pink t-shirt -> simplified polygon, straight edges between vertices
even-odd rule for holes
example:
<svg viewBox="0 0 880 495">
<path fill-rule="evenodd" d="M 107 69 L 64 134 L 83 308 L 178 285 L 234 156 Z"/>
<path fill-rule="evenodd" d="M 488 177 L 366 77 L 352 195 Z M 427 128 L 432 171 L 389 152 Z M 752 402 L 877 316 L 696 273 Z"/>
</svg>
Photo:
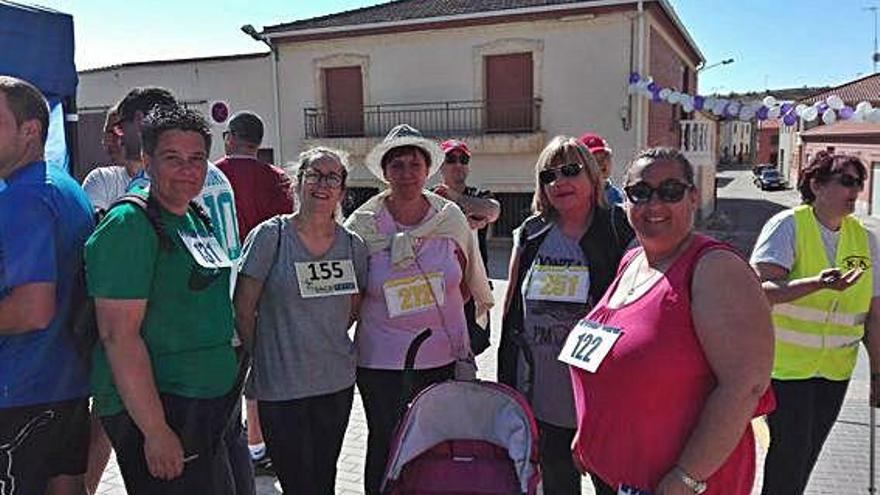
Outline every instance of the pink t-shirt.
<svg viewBox="0 0 880 495">
<path fill-rule="evenodd" d="M 696 335 L 690 310 L 690 284 L 693 271 L 700 257 L 709 250 L 732 248 L 706 236 L 696 235 L 691 245 L 674 263 L 660 281 L 638 300 L 617 309 L 607 307 L 609 297 L 617 287 L 622 270 L 642 248 L 631 250 L 621 262 L 618 277 L 586 319 L 621 329 L 623 332 L 595 374 L 571 367 L 578 427 L 573 450 L 588 470 L 616 489 L 621 483 L 652 492 L 663 476 L 673 468 L 700 416 L 707 398 L 715 386 L 715 378 Z M 754 482 L 755 450 L 751 426 L 747 425 L 740 441 L 726 461 L 708 480 L 708 495 L 748 495 Z M 765 407 L 767 403 L 763 398 L 759 408 Z"/>
<path fill-rule="evenodd" d="M 367 288 L 362 302 L 356 336 L 358 348 L 358 366 L 375 369 L 401 370 L 411 341 L 424 329 L 431 328 L 433 333 L 421 346 L 415 360 L 415 369 L 435 368 L 449 364 L 457 358 L 456 349 L 467 349 L 469 344 L 461 291 L 462 271 L 456 254 L 457 246 L 453 239 L 437 237 L 417 240 L 415 251 L 418 263 L 401 270 L 393 269 L 390 260 L 390 248 L 370 255 Z M 386 284 L 408 279 L 424 282 L 425 277 L 436 280 L 442 278 L 442 297 L 438 292 L 437 299 L 443 299 L 439 308 L 434 304 L 423 305 L 416 304 L 420 309 L 393 317 L 389 313 L 389 303 L 386 299 Z M 378 231 L 384 234 L 391 234 L 403 229 L 396 224 L 387 209 L 383 208 L 377 216 Z M 437 213 L 432 209 L 425 220 Z"/>
</svg>

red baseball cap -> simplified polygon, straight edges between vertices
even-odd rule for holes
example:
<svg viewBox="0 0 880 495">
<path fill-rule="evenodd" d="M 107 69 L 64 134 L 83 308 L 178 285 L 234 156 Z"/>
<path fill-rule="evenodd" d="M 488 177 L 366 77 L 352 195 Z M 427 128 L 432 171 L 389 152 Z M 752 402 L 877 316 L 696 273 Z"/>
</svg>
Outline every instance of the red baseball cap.
<svg viewBox="0 0 880 495">
<path fill-rule="evenodd" d="M 601 152 L 612 153 L 612 151 L 606 140 L 597 134 L 589 133 L 585 133 L 578 138 L 578 141 L 585 145 L 591 153 Z"/>
<path fill-rule="evenodd" d="M 443 141 L 440 145 L 440 147 L 444 154 L 447 154 L 451 152 L 457 150 L 470 157 L 471 153 L 468 148 L 466 144 L 462 141 L 453 139 Z"/>
</svg>

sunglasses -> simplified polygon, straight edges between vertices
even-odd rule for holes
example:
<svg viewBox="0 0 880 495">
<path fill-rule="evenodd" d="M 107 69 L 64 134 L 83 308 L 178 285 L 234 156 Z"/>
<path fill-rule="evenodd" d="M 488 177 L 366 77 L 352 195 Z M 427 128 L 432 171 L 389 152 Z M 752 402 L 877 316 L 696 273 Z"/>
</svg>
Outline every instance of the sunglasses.
<svg viewBox="0 0 880 495">
<path fill-rule="evenodd" d="M 624 187 L 624 191 L 629 200 L 633 204 L 648 204 L 656 192 L 658 199 L 665 203 L 676 203 L 682 200 L 686 192 L 694 187 L 692 184 L 685 183 L 675 179 L 667 179 L 662 182 L 655 188 L 642 181 L 632 185 Z"/>
<path fill-rule="evenodd" d="M 576 177 L 583 169 L 583 165 L 579 163 L 571 163 L 555 168 L 546 169 L 539 172 L 538 176 L 539 182 L 543 185 L 547 185 L 557 180 L 560 174 L 563 177 Z"/>
<path fill-rule="evenodd" d="M 841 173 L 836 176 L 836 182 L 842 186 L 846 188 L 854 188 L 863 189 L 865 180 L 862 178 L 854 176 L 845 173 Z"/>
<path fill-rule="evenodd" d="M 305 184 L 314 185 L 318 184 L 322 181 L 327 187 L 334 188 L 338 188 L 343 185 L 345 178 L 341 175 L 333 172 L 326 174 L 326 175 L 316 171 L 309 171 L 303 175 L 302 179 Z"/>
<path fill-rule="evenodd" d="M 469 165 L 470 157 L 464 154 L 457 156 L 450 154 L 445 156 L 445 163 L 454 164 Z"/>
</svg>

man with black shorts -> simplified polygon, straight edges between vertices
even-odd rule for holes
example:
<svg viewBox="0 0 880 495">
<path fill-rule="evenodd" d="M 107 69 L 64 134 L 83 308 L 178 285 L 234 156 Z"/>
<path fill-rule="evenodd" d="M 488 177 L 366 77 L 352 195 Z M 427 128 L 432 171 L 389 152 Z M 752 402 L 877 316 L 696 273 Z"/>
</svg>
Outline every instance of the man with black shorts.
<svg viewBox="0 0 880 495">
<path fill-rule="evenodd" d="M 84 490 L 82 475 L 86 469 L 89 428 L 87 363 L 77 353 L 69 326 L 71 305 L 81 269 L 83 244 L 94 227 L 92 207 L 85 193 L 65 170 L 46 164 L 43 151 L 48 131 L 49 112 L 46 100 L 38 90 L 27 82 L 9 76 L 0 76 L 0 495 L 43 494 L 50 488 L 53 494 L 83 494 Z"/>
</svg>

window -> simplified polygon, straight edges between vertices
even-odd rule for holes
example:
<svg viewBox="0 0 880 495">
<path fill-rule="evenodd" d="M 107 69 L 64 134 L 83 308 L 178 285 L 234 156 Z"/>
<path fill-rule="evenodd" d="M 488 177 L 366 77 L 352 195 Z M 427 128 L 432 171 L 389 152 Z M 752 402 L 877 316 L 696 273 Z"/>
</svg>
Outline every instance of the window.
<svg viewBox="0 0 880 495">
<path fill-rule="evenodd" d="M 533 126 L 533 68 L 532 53 L 503 54 L 485 56 L 487 131 L 492 132 L 524 132 L 531 131 Z"/>
</svg>

